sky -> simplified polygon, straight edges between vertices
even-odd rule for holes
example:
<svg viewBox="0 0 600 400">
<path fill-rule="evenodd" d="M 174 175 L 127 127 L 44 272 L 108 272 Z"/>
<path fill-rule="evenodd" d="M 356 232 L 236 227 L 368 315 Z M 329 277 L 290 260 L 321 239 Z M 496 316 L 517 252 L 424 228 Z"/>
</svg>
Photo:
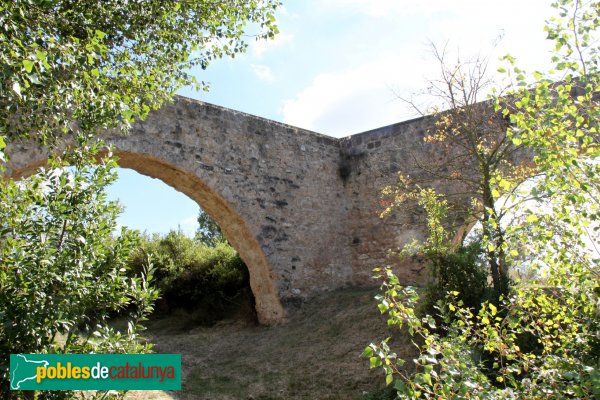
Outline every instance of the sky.
<svg viewBox="0 0 600 400">
<path fill-rule="evenodd" d="M 342 137 L 413 118 L 418 115 L 398 97 L 412 98 L 427 104 L 428 98 L 417 95 L 428 87 L 428 80 L 437 79 L 439 66 L 431 52 L 431 44 L 447 49 L 449 61 L 466 60 L 479 55 L 487 58 L 492 79 L 502 56 L 511 53 L 521 67 L 529 71 L 546 69 L 551 48 L 543 29 L 546 21 L 553 13 L 549 1 L 529 0 L 283 0 L 283 6 L 277 14 L 279 33 L 274 40 L 257 41 L 250 37 L 248 51 L 234 58 L 214 61 L 205 71 L 193 70 L 198 79 L 210 84 L 210 92 L 195 92 L 188 88 L 181 89 L 178 94 L 336 137 Z M 120 201 L 126 208 L 118 223 L 141 231 L 165 233 L 172 229 L 180 229 L 192 235 L 197 225 L 198 205 L 184 195 L 155 179 L 144 177 L 131 170 L 120 169 L 118 182 L 109 189 L 109 196 Z"/>
</svg>

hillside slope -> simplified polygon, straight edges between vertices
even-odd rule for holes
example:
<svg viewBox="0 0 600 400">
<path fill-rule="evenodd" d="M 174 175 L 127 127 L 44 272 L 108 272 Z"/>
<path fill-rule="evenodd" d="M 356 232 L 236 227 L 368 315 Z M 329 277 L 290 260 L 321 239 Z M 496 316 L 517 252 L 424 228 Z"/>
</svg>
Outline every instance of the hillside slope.
<svg viewBox="0 0 600 400">
<path fill-rule="evenodd" d="M 367 361 L 360 358 L 361 352 L 370 341 L 390 336 L 385 321 L 377 312 L 374 289 L 347 289 L 327 293 L 291 310 L 286 326 L 265 327 L 240 319 L 224 321 L 212 327 L 185 328 L 187 324 L 185 315 L 177 315 L 153 321 L 147 334 L 159 353 L 182 353 L 183 389 L 179 392 L 139 392 L 128 395 L 129 399 L 262 399 L 362 399 L 365 394 L 382 386 L 382 372 L 369 370 Z M 394 347 L 412 351 L 410 339 L 399 334 Z"/>
</svg>

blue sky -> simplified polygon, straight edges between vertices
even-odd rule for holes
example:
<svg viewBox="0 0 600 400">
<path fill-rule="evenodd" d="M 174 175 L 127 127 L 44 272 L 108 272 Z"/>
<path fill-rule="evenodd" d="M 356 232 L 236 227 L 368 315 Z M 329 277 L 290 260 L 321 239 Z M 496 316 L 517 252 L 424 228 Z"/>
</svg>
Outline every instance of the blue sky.
<svg viewBox="0 0 600 400">
<path fill-rule="evenodd" d="M 233 59 L 223 59 L 212 63 L 206 71 L 193 71 L 199 79 L 210 83 L 211 89 L 208 93 L 182 89 L 179 94 L 337 137 L 342 137 L 415 117 L 415 113 L 396 97 L 396 93 L 407 97 L 426 88 L 428 79 L 436 78 L 437 65 L 430 51 L 429 41 L 443 47 L 447 42 L 451 60 L 482 54 L 490 59 L 490 71 L 496 71 L 499 56 L 509 53 L 516 57 L 520 65 L 529 70 L 544 69 L 550 48 L 543 31 L 544 21 L 553 14 L 548 1 L 540 0 L 318 0 L 285 1 L 278 15 L 279 34 L 274 40 L 257 42 L 252 39 L 247 52 Z M 130 170 L 119 170 L 120 180 L 108 191 L 111 198 L 120 200 L 126 209 L 119 223 L 144 231 L 165 233 L 179 227 L 190 234 L 194 231 L 198 205 L 158 180 L 144 177 Z"/>
</svg>

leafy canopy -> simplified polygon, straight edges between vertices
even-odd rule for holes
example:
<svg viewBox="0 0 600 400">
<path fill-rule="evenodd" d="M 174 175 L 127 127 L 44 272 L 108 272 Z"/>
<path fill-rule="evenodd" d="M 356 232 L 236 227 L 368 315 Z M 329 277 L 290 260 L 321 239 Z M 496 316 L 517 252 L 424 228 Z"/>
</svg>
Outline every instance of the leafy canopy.
<svg viewBox="0 0 600 400">
<path fill-rule="evenodd" d="M 125 230 L 113 237 L 119 207 L 106 199 L 104 188 L 115 179 L 113 159 L 99 157 L 100 142 L 85 148 L 100 128 L 114 128 L 125 131 L 134 119 L 141 118 L 170 99 L 178 88 L 190 84 L 206 89 L 207 85 L 196 81 L 189 71 L 194 65 L 205 69 L 214 58 L 235 55 L 245 49 L 246 32 L 251 25 L 257 38 L 270 38 L 277 33 L 273 14 L 279 2 L 275 0 L 243 0 L 125 1 L 16 0 L 0 2 L 0 162 L 6 161 L 4 149 L 8 141 L 31 139 L 55 149 L 57 138 L 65 134 L 74 140 L 71 154 L 53 156 L 49 168 L 19 183 L 0 178 L 0 319 L 4 322 L 0 328 L 0 397 L 71 398 L 68 392 L 23 394 L 8 392 L 8 354 L 20 352 L 134 352 L 149 351 L 140 338 L 141 323 L 150 311 L 157 292 L 147 283 L 152 279 L 151 269 L 141 274 L 130 273 L 126 260 L 137 242 L 137 235 Z M 124 312 L 129 314 L 127 331 L 116 331 L 108 326 L 108 317 Z M 95 393 L 99 398 L 119 396 L 114 393 Z"/>
<path fill-rule="evenodd" d="M 433 316 L 420 317 L 414 312 L 419 297 L 415 289 L 403 286 L 390 269 L 378 271 L 383 281 L 379 310 L 389 316 L 388 324 L 408 330 L 415 337 L 421 355 L 414 360 L 416 370 L 409 372 L 404 366 L 405 361 L 397 357 L 388 339 L 367 347 L 362 355 L 369 358 L 371 367 L 382 367 L 388 384 L 393 384 L 400 398 L 529 399 L 600 398 L 600 282 L 600 151 L 599 120 L 600 76 L 599 69 L 600 1 L 558 0 L 553 3 L 558 15 L 547 24 L 548 38 L 556 44 L 550 72 L 533 72 L 533 83 L 512 57 L 507 56 L 508 67 L 500 69 L 512 87 L 509 99 L 497 97 L 492 99 L 497 111 L 510 121 L 505 137 L 516 146 L 521 146 L 532 155 L 536 177 L 525 183 L 492 181 L 491 194 L 496 199 L 503 195 L 506 201 L 495 201 L 489 215 L 511 213 L 514 217 L 504 230 L 502 244 L 507 258 L 515 265 L 533 272 L 530 280 L 517 283 L 497 304 L 485 303 L 478 309 L 468 308 L 461 300 L 459 291 L 452 291 L 437 305 L 445 325 L 440 331 Z M 434 193 L 422 192 L 440 210 L 447 205 Z M 434 229 L 444 225 L 430 226 L 433 245 L 444 235 Z M 498 244 L 492 238 L 483 237 L 484 246 L 493 248 Z"/>
<path fill-rule="evenodd" d="M 214 247 L 219 243 L 227 241 L 222 231 L 218 225 L 207 213 L 200 209 L 197 220 L 199 225 L 196 232 L 195 237 L 196 240 L 205 245 Z"/>
<path fill-rule="evenodd" d="M 197 82 L 188 70 L 194 66 L 207 67 L 210 61 L 225 55 L 234 56 L 246 48 L 245 33 L 248 24 L 254 24 L 257 38 L 272 38 L 277 32 L 273 13 L 280 2 L 273 0 L 205 0 L 167 1 L 158 0 L 136 1 L 108 0 L 104 1 L 86 0 L 77 1 L 59 0 L 15 0 L 0 3 L 0 136 L 31 137 L 44 141 L 61 132 L 89 130 L 99 127 L 121 127 L 157 108 L 182 86 L 193 84 L 200 88 L 206 88 L 205 84 Z"/>
<path fill-rule="evenodd" d="M 121 209 L 117 203 L 108 201 L 105 188 L 116 179 L 115 162 L 108 157 L 101 159 L 98 166 L 91 166 L 94 156 L 98 154 L 97 146 L 90 149 L 76 150 L 64 160 L 54 159 L 50 167 L 18 183 L 11 181 L 3 183 L 0 198 L 0 318 L 3 322 L 0 332 L 0 393 L 3 398 L 21 398 L 18 393 L 10 393 L 8 386 L 9 353 L 89 353 L 106 352 L 129 353 L 148 352 L 151 347 L 140 337 L 143 322 L 152 310 L 158 292 L 149 284 L 152 280 L 152 266 L 133 274 L 127 260 L 129 254 L 139 243 L 138 234 L 124 228 L 116 234 L 116 218 Z M 116 315 L 124 316 L 128 324 L 126 329 L 115 330 L 109 321 Z M 39 398 L 70 398 L 69 392 L 52 393 L 41 393 Z"/>
</svg>

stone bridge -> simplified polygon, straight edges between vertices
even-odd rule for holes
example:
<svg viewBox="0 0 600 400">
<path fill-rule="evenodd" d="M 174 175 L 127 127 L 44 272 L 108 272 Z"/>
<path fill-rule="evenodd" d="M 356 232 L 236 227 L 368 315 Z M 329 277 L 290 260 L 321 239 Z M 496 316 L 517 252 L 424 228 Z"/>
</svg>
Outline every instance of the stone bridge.
<svg viewBox="0 0 600 400">
<path fill-rule="evenodd" d="M 387 251 L 424 234 L 424 215 L 400 212 L 386 220 L 380 220 L 380 188 L 395 181 L 397 172 L 412 174 L 419 159 L 424 162 L 441 157 L 432 146 L 422 141 L 431 119 L 417 119 L 338 139 L 213 105 L 177 96 L 174 102 L 151 114 L 145 121 L 136 123 L 128 136 L 106 134 L 105 139 L 114 146 L 121 166 L 160 180 L 193 199 L 217 222 L 232 245 L 236 248 L 249 269 L 251 287 L 255 296 L 257 313 L 261 324 L 275 324 L 285 320 L 285 306 L 327 290 L 353 285 L 372 285 L 371 268 L 391 263 Z M 47 160 L 44 151 L 31 145 L 12 143 L 7 150 L 10 156 L 9 173 L 16 178 L 30 174 Z M 396 266 L 400 277 L 406 282 L 418 281 L 421 268 L 413 263 Z"/>
</svg>

